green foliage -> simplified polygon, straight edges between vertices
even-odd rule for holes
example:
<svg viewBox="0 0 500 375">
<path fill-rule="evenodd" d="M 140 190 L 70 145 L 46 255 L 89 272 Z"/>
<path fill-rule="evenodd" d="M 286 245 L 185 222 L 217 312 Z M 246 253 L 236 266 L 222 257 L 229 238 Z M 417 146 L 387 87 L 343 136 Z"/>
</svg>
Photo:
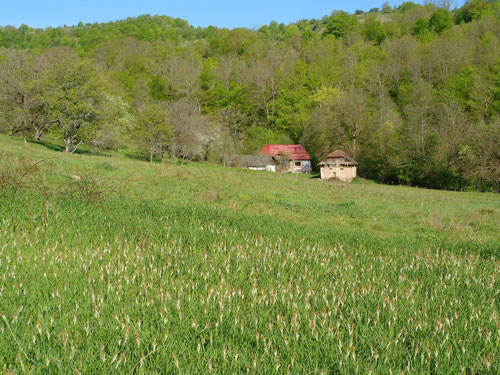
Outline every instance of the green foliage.
<svg viewBox="0 0 500 375">
<path fill-rule="evenodd" d="M 425 36 L 429 34 L 430 25 L 429 20 L 428 20 L 424 18 L 420 18 L 415 21 L 415 22 L 412 28 L 412 34 L 419 37 L 419 39 L 423 40 Z"/>
<path fill-rule="evenodd" d="M 261 38 L 267 40 L 281 40 L 281 41 L 289 39 L 295 36 L 300 34 L 300 30 L 298 24 L 290 24 L 286 26 L 283 24 L 279 24 L 275 21 L 271 21 L 269 25 L 264 25 L 260 27 L 258 31 Z"/>
<path fill-rule="evenodd" d="M 493 109 L 492 112 L 496 114 L 500 112 L 500 62 L 490 68 L 490 69 L 492 76 L 492 80 L 494 85 L 493 94 L 493 100 L 492 105 Z"/>
<path fill-rule="evenodd" d="M 89 142 L 91 145 L 104 150 L 116 150 L 127 145 L 127 136 L 131 131 L 135 119 L 131 112 L 130 107 L 120 96 L 106 95 L 105 100 L 105 105 L 102 109 L 101 118 L 101 124 L 96 133 L 94 138 Z"/>
<path fill-rule="evenodd" d="M 430 17 L 429 23 L 431 30 L 436 32 L 439 34 L 448 29 L 452 26 L 452 20 L 450 12 L 446 9 L 440 8 Z"/>
<path fill-rule="evenodd" d="M 470 102 L 475 79 L 474 68 L 470 66 L 468 66 L 460 69 L 458 73 L 454 76 L 449 77 L 445 83 L 445 87 L 447 90 L 447 94 L 451 95 L 460 101 L 465 108 L 470 108 Z"/>
<path fill-rule="evenodd" d="M 288 144 L 293 143 L 289 136 L 284 133 L 263 128 L 259 127 L 251 127 L 246 130 L 246 135 L 243 147 L 242 152 L 246 154 L 258 154 L 266 144 Z"/>
<path fill-rule="evenodd" d="M 85 62 L 80 62 L 69 56 L 56 64 L 53 71 L 47 78 L 51 87 L 45 92 L 51 111 L 51 117 L 57 125 L 52 133 L 64 140 L 66 152 L 74 152 L 80 144 L 93 138 L 98 127 L 102 120 L 102 115 L 106 102 L 102 92 L 102 88 L 92 67 Z"/>
<path fill-rule="evenodd" d="M 338 11 L 331 17 L 328 23 L 324 32 L 323 31 L 323 36 L 331 35 L 338 38 L 342 38 L 343 37 L 350 32 L 355 31 L 358 25 L 357 18 L 343 11 Z"/>
<path fill-rule="evenodd" d="M 147 151 L 150 157 L 150 162 L 152 162 L 155 155 L 160 155 L 162 158 L 172 138 L 172 132 L 171 125 L 168 123 L 165 111 L 157 104 L 148 103 L 138 111 L 133 129 L 131 135 L 134 140 L 141 149 Z"/>
<path fill-rule="evenodd" d="M 494 1 L 490 2 L 483 0 L 470 0 L 465 3 L 456 13 L 455 17 L 455 21 L 457 24 L 470 22 L 474 20 L 480 19 L 483 14 L 485 14 L 490 7 L 490 4 L 494 4 Z"/>
<path fill-rule="evenodd" d="M 322 90 L 315 94 L 315 99 L 321 104 L 313 111 L 310 122 L 307 125 L 302 139 L 306 146 L 311 152 L 312 156 L 318 161 L 322 160 L 331 150 L 338 149 L 346 150 L 349 154 L 356 158 L 359 154 L 357 153 L 360 141 L 365 137 L 370 137 L 373 135 L 365 134 L 369 116 L 366 106 L 366 99 L 362 92 L 354 87 L 350 87 L 345 90 Z"/>
<path fill-rule="evenodd" d="M 403 13 L 405 13 L 412 9 L 417 8 L 418 6 L 417 4 L 411 1 L 407 1 L 402 3 L 397 7 L 398 12 Z"/>
<path fill-rule="evenodd" d="M 390 2 L 385 1 L 382 5 L 381 7 L 382 9 L 382 13 L 391 13 L 393 9 L 392 8 L 389 3 Z"/>
<path fill-rule="evenodd" d="M 149 42 L 170 40 L 175 41 L 179 39 L 192 40 L 195 36 L 195 30 L 184 20 L 161 16 L 142 15 L 136 18 L 129 18 L 120 21 L 101 24 L 96 23 L 69 27 L 62 27 L 42 29 L 36 29 L 23 25 L 19 29 L 7 27 L 0 29 L 0 47 L 10 47 L 19 46 L 23 48 L 46 48 L 50 46 L 76 46 L 88 52 L 100 44 L 117 36 L 129 36 Z"/>
<path fill-rule="evenodd" d="M 115 22 L 80 24 L 76 26 L 38 29 L 26 25 L 0 28 L 0 131 L 54 145 L 74 152 L 76 147 L 130 150 L 136 143 L 128 136 L 136 121 L 133 109 L 154 101 L 165 112 L 174 131 L 167 152 L 172 157 L 190 160 L 224 161 L 229 155 L 257 151 L 264 142 L 304 143 L 317 162 L 334 146 L 356 152 L 360 175 L 388 183 L 405 183 L 445 189 L 497 188 L 495 150 L 483 145 L 500 112 L 500 83 L 498 63 L 500 16 L 498 2 L 473 0 L 451 11 L 428 4 L 420 5 L 409 1 L 393 7 L 384 2 L 382 9 L 372 8 L 368 14 L 351 15 L 341 11 L 319 19 L 305 19 L 287 25 L 272 21 L 256 30 L 242 28 L 192 27 L 186 21 L 163 16 L 144 15 Z M 460 153 L 461 147 L 470 147 L 477 156 L 466 166 Z M 362 112 L 346 98 L 344 103 L 336 97 L 338 93 L 362 99 Z M 363 113 L 356 122 L 362 132 L 354 137 L 352 120 L 347 114 Z M 451 18 L 461 25 L 452 25 Z"/>
<path fill-rule="evenodd" d="M 297 26 L 293 24 L 291 24 L 286 27 L 286 34 L 287 38 L 290 38 L 294 36 L 299 34 L 299 30 Z"/>
<path fill-rule="evenodd" d="M 373 17 L 370 17 L 365 21 L 363 29 L 363 34 L 368 40 L 373 42 L 379 44 L 386 38 L 386 32 L 383 26 L 380 21 Z"/>
<path fill-rule="evenodd" d="M 311 30 L 306 30 L 306 31 L 302 33 L 302 39 L 304 42 L 308 42 L 317 38 L 317 34 L 315 33 Z"/>
<path fill-rule="evenodd" d="M 302 135 L 303 129 L 308 119 L 308 116 L 312 108 L 311 94 L 312 94 L 311 78 L 308 64 L 302 61 L 297 61 L 294 67 L 294 75 L 287 80 L 284 84 L 279 98 L 276 102 L 275 116 L 274 121 L 274 128 L 279 132 L 283 132 L 288 134 L 296 143 Z"/>
</svg>

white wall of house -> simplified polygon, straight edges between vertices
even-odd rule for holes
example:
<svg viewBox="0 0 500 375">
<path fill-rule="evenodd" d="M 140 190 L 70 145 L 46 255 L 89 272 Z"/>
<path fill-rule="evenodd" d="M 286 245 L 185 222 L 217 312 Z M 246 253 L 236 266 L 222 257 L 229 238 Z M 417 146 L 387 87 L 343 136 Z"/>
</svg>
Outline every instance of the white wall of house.
<svg viewBox="0 0 500 375">
<path fill-rule="evenodd" d="M 259 171 L 263 170 L 272 172 L 276 172 L 276 167 L 273 165 L 269 165 L 265 167 L 250 167 L 247 169 L 254 170 L 259 170 Z"/>
</svg>

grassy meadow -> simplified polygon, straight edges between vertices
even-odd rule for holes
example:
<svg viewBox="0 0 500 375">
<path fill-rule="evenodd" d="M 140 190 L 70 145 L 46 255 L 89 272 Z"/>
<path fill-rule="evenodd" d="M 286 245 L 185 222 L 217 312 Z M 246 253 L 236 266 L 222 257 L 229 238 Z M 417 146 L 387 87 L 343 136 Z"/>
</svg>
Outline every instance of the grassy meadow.
<svg viewBox="0 0 500 375">
<path fill-rule="evenodd" d="M 0 373 L 11 374 L 235 374 L 495 374 L 500 372 L 500 195 L 484 193 L 463 193 L 378 185 L 362 179 L 349 185 L 327 183 L 316 178 L 226 168 L 214 165 L 169 161 L 151 164 L 122 155 L 64 154 L 37 144 L 0 136 Z"/>
</svg>

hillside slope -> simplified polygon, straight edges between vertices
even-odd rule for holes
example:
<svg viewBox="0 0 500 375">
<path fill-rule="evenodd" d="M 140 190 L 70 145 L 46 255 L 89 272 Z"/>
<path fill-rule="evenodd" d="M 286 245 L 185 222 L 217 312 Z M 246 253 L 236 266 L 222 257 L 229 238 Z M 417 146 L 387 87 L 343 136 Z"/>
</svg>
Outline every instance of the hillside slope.
<svg viewBox="0 0 500 375">
<path fill-rule="evenodd" d="M 173 157 L 199 161 L 224 162 L 233 154 L 255 154 L 267 143 L 301 143 L 313 159 L 313 167 L 335 148 L 343 150 L 360 162 L 358 175 L 384 183 L 416 185 L 436 189 L 500 191 L 500 153 L 500 1 L 470 0 L 457 9 L 440 8 L 433 3 L 419 4 L 409 2 L 353 14 L 337 11 L 320 19 L 303 20 L 287 25 L 272 22 L 256 30 L 244 28 L 220 29 L 215 27 L 195 28 L 183 20 L 157 15 L 145 15 L 120 21 L 41 29 L 0 26 L 0 133 L 23 135 L 39 140 L 45 137 L 66 143 L 68 151 L 82 144 L 103 149 L 138 148 L 140 152 L 166 153 Z M 141 124 L 146 113 L 162 123 L 163 131 L 159 147 L 147 147 L 152 135 Z"/>
<path fill-rule="evenodd" d="M 408 373 L 437 373 L 459 372 L 464 363 L 470 373 L 500 370 L 494 359 L 500 357 L 500 306 L 497 301 L 500 246 L 500 197 L 494 194 L 445 192 L 361 182 L 338 186 L 310 177 L 240 170 L 205 164 L 149 163 L 128 159 L 121 155 L 67 155 L 3 136 L 0 140 L 0 248 L 1 302 L 0 368 L 6 371 L 41 373 L 171 373 L 235 373 L 239 372 L 266 373 L 387 373 L 389 367 Z"/>
</svg>

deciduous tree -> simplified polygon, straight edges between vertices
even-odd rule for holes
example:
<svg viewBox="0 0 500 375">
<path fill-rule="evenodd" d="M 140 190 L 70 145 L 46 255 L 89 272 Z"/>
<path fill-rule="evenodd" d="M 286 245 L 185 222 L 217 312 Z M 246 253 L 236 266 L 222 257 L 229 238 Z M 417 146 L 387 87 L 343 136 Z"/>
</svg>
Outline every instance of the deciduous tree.
<svg viewBox="0 0 500 375">
<path fill-rule="evenodd" d="M 147 151 L 149 155 L 150 162 L 153 162 L 154 155 L 158 155 L 162 158 L 172 139 L 172 128 L 167 119 L 167 115 L 164 109 L 157 104 L 152 103 L 148 103 L 138 110 L 135 117 L 135 124 L 132 130 L 132 137 L 140 149 Z"/>
</svg>

